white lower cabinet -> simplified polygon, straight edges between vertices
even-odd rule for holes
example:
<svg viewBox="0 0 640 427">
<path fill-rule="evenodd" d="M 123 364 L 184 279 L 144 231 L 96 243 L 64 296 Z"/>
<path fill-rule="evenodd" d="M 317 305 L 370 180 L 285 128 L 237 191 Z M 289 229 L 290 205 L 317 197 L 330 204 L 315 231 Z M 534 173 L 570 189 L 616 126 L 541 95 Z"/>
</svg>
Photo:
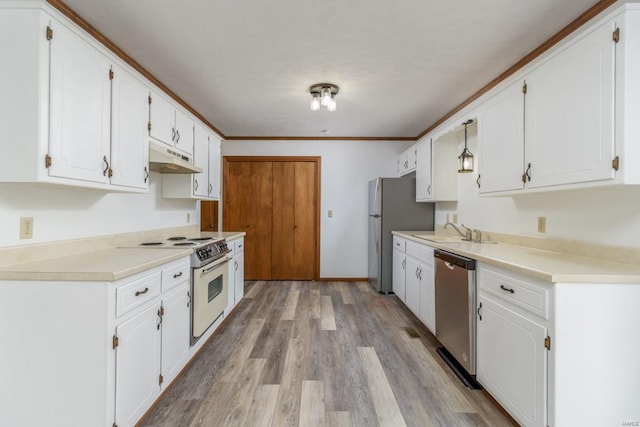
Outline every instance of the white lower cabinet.
<svg viewBox="0 0 640 427">
<path fill-rule="evenodd" d="M 169 291 L 167 295 L 162 298 L 163 319 L 162 320 L 162 355 L 161 362 L 162 366 L 161 370 L 163 378 L 163 384 L 170 384 L 184 366 L 189 357 L 190 337 L 190 283 L 187 281 L 173 290 Z"/>
<path fill-rule="evenodd" d="M 488 392 L 523 426 L 547 426 L 547 365 L 548 351 L 544 344 L 548 334 L 546 314 L 548 296 L 546 288 L 537 286 L 535 283 L 511 276 L 500 270 L 478 267 L 477 344 L 477 379 Z"/>
<path fill-rule="evenodd" d="M 173 380 L 185 365 L 189 357 L 190 339 L 190 266 L 187 260 L 166 264 L 161 271 L 152 271 L 135 280 L 130 280 L 115 289 L 117 307 L 127 307 L 118 312 L 113 344 L 115 355 L 115 424 L 121 427 L 134 425 L 157 398 L 162 390 Z M 125 304 L 120 304 L 120 300 L 125 300 Z"/>
<path fill-rule="evenodd" d="M 231 252 L 228 255 L 230 259 L 228 265 L 228 283 L 230 288 L 228 294 L 228 305 L 226 313 L 228 314 L 239 302 L 244 297 L 244 238 L 240 236 L 240 238 L 229 241 L 227 243 Z"/>
<path fill-rule="evenodd" d="M 431 332 L 435 334 L 435 297 L 434 274 L 433 248 L 413 241 L 409 241 L 394 235 L 392 284 L 394 292 Z"/>
<path fill-rule="evenodd" d="M 406 300 L 405 286 L 406 278 L 406 256 L 405 252 L 406 242 L 404 239 L 394 236 L 393 241 L 394 246 L 393 249 L 392 282 L 392 289 L 394 293 L 401 301 L 405 302 Z"/>
<path fill-rule="evenodd" d="M 158 301 L 116 327 L 116 334 L 118 341 L 116 352 L 116 414 L 115 418 L 118 425 L 123 426 L 134 425 L 160 393 L 160 379 L 161 361 L 160 357 L 161 347 L 160 312 L 161 306 Z"/>
</svg>

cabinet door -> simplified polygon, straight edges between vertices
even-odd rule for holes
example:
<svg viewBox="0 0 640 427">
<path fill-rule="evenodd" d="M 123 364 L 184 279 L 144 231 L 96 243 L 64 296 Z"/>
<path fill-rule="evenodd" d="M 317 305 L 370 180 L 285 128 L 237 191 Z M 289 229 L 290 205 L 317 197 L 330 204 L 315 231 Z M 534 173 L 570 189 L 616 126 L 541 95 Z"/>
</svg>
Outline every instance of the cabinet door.
<svg viewBox="0 0 640 427">
<path fill-rule="evenodd" d="M 546 426 L 547 351 L 543 343 L 547 334 L 546 328 L 480 293 L 478 301 L 479 307 L 477 334 L 477 379 L 522 426 Z"/>
<path fill-rule="evenodd" d="M 615 154 L 614 137 L 614 109 L 615 43 L 612 39 L 613 24 L 607 23 L 591 32 L 535 70 L 527 78 L 525 141 L 525 165 L 531 164 L 530 177 L 527 187 L 538 187 L 610 179 L 614 178 L 614 169 L 610 166 Z"/>
<path fill-rule="evenodd" d="M 194 151 L 193 155 L 194 165 L 201 168 L 204 171 L 201 173 L 193 174 L 193 192 L 195 196 L 203 197 L 207 197 L 209 192 L 209 172 L 208 168 L 209 156 L 209 147 L 208 134 L 206 129 L 199 125 L 196 125 L 194 135 Z"/>
<path fill-rule="evenodd" d="M 235 256 L 234 261 L 235 276 L 234 279 L 235 285 L 234 294 L 235 292 L 234 304 L 238 304 L 239 301 L 243 298 L 244 294 L 244 253 L 240 253 Z"/>
<path fill-rule="evenodd" d="M 149 136 L 172 147 L 174 146 L 175 134 L 175 109 L 171 103 L 161 96 L 154 93 L 150 94 L 149 115 L 150 116 L 149 123 L 150 127 Z"/>
<path fill-rule="evenodd" d="M 434 269 L 432 266 L 420 263 L 420 267 L 421 271 L 420 275 L 419 294 L 419 318 L 427 327 L 435 336 L 436 331 L 435 324 L 435 278 Z"/>
<path fill-rule="evenodd" d="M 392 288 L 395 295 L 404 302 L 406 303 L 405 286 L 406 257 L 406 255 L 401 251 L 394 248 L 393 253 L 392 280 Z"/>
<path fill-rule="evenodd" d="M 163 387 L 165 387 L 171 382 L 184 366 L 188 358 L 190 343 L 190 285 L 188 281 L 180 285 L 164 296 L 162 304 L 164 309 L 164 313 L 162 323 L 162 363 Z"/>
<path fill-rule="evenodd" d="M 148 167 L 149 160 L 148 133 L 147 127 L 148 121 L 148 89 L 130 74 L 121 68 L 113 65 L 111 129 L 111 165 L 113 172 L 111 184 L 144 189 L 148 187 L 149 172 Z"/>
<path fill-rule="evenodd" d="M 111 84 L 109 79 L 110 61 L 81 37 L 61 24 L 53 23 L 55 36 L 50 43 L 51 58 L 50 67 L 50 130 L 49 153 L 53 161 L 49 171 L 49 176 L 62 177 L 107 184 L 110 149 L 110 118 Z"/>
<path fill-rule="evenodd" d="M 405 303 L 417 316 L 419 313 L 419 295 L 420 281 L 419 277 L 420 273 L 420 265 L 418 261 L 411 257 L 406 256 L 406 260 L 405 293 L 406 296 Z"/>
<path fill-rule="evenodd" d="M 522 181 L 524 152 L 524 103 L 523 82 L 516 82 L 495 95 L 487 102 L 478 122 L 479 130 L 479 163 L 480 185 L 479 192 L 484 193 L 522 189 L 524 185 Z"/>
<path fill-rule="evenodd" d="M 188 154 L 193 154 L 194 150 L 194 122 L 185 113 L 180 110 L 175 110 L 175 124 L 176 128 L 175 147 Z"/>
<path fill-rule="evenodd" d="M 211 134 L 209 137 L 209 189 L 209 198 L 216 200 L 220 200 L 221 184 L 221 140 Z"/>
<path fill-rule="evenodd" d="M 432 142 L 430 141 L 424 141 L 418 144 L 416 148 L 416 159 L 417 163 L 416 172 L 416 201 L 424 201 L 433 199 L 432 192 L 432 165 L 431 150 Z"/>
<path fill-rule="evenodd" d="M 416 169 L 417 165 L 417 154 L 418 156 L 417 149 L 417 145 L 415 145 L 409 149 L 407 154 L 409 169 L 410 171 L 414 171 Z"/>
<path fill-rule="evenodd" d="M 159 304 L 153 304 L 132 318 L 119 325 L 116 331 L 119 341 L 116 351 L 116 425 L 134 425 L 159 395 L 160 389 L 159 379 L 160 371 L 161 337 L 159 315 Z"/>
</svg>

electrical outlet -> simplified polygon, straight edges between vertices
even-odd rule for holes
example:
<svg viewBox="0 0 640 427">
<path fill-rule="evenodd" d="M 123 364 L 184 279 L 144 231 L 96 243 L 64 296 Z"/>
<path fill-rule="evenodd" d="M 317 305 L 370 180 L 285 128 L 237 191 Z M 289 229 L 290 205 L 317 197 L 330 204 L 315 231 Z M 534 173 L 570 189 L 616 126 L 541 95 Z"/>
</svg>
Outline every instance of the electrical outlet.
<svg viewBox="0 0 640 427">
<path fill-rule="evenodd" d="M 327 214 L 329 218 L 332 218 L 333 216 L 333 210 L 328 210 Z"/>
<path fill-rule="evenodd" d="M 454 213 L 453 216 L 453 223 L 456 224 L 457 224 L 458 220 L 458 216 L 457 213 Z"/>
<path fill-rule="evenodd" d="M 186 220 L 187 223 L 190 223 L 191 217 L 190 218 L 190 213 L 187 213 Z"/>
<path fill-rule="evenodd" d="M 29 239 L 33 238 L 33 218 L 31 217 L 21 217 L 20 220 L 20 239 Z"/>
<path fill-rule="evenodd" d="M 541 233 L 546 233 L 546 217 L 538 217 L 538 232 Z"/>
</svg>

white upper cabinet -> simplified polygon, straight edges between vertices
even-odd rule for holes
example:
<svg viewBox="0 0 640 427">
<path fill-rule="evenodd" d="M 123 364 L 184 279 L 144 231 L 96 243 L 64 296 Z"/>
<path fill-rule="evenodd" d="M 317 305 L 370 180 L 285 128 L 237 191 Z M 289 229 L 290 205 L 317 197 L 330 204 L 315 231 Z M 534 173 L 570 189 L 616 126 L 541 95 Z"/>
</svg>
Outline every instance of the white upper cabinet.
<svg viewBox="0 0 640 427">
<path fill-rule="evenodd" d="M 415 146 L 416 158 L 416 201 L 420 202 L 441 201 L 457 201 L 457 144 L 455 140 L 455 136 L 452 134 L 441 137 L 434 141 L 430 140 L 426 140 L 419 143 Z"/>
<path fill-rule="evenodd" d="M 208 197 L 209 189 L 209 153 L 210 149 L 209 144 L 209 136 L 206 129 L 198 124 L 195 128 L 194 151 L 194 165 L 202 169 L 202 173 L 193 174 L 193 195 L 205 198 Z"/>
<path fill-rule="evenodd" d="M 202 169 L 202 173 L 192 174 L 166 174 L 162 175 L 162 197 L 167 198 L 187 198 L 211 200 L 220 200 L 221 177 L 220 175 L 221 165 L 221 142 L 219 138 L 211 133 L 207 128 L 196 123 L 194 133 L 194 165 Z"/>
<path fill-rule="evenodd" d="M 208 198 L 215 200 L 220 200 L 221 188 L 221 140 L 213 135 L 209 135 L 209 191 Z"/>
<path fill-rule="evenodd" d="M 479 140 L 479 177 L 477 181 L 480 193 L 522 189 L 524 185 L 522 181 L 524 150 L 524 102 L 523 83 L 519 81 L 512 84 L 495 95 L 484 104 L 478 124 Z"/>
<path fill-rule="evenodd" d="M 53 36 L 50 42 L 50 129 L 49 152 L 51 163 L 48 171 L 51 176 L 103 183 L 109 182 L 110 157 L 110 119 L 111 85 L 109 74 L 111 63 L 104 55 L 71 30 L 59 23 L 53 21 L 50 26 Z"/>
<path fill-rule="evenodd" d="M 3 65 L 0 69 L 0 126 L 4 130 L 3 141 L 11 151 L 11 156 L 0 157 L 0 182 L 41 182 L 120 191 L 139 192 L 147 190 L 148 156 L 148 104 L 146 100 L 148 89 L 126 66 L 80 29 L 43 3 L 40 8 L 20 9 L 14 7 L 4 8 L 0 5 L 0 34 Z"/>
<path fill-rule="evenodd" d="M 111 167 L 112 171 L 111 182 L 113 184 L 144 189 L 148 188 L 149 174 L 149 153 L 147 129 L 148 117 L 148 88 L 121 67 L 113 66 L 112 95 L 111 150 Z"/>
<path fill-rule="evenodd" d="M 526 187 L 540 187 L 581 182 L 612 179 L 616 175 L 611 163 L 615 156 L 614 131 L 614 104 L 616 44 L 612 37 L 616 24 L 609 22 L 594 29 L 530 73 L 526 78 L 525 151 Z"/>
<path fill-rule="evenodd" d="M 194 121 L 182 111 L 174 107 L 174 105 L 162 96 L 152 92 L 149 96 L 149 109 L 150 113 L 149 128 L 149 135 L 153 138 L 161 142 L 190 155 L 194 154 Z"/>
<path fill-rule="evenodd" d="M 417 144 L 407 149 L 401 153 L 398 157 L 398 171 L 399 177 L 415 171 L 417 166 Z"/>
</svg>

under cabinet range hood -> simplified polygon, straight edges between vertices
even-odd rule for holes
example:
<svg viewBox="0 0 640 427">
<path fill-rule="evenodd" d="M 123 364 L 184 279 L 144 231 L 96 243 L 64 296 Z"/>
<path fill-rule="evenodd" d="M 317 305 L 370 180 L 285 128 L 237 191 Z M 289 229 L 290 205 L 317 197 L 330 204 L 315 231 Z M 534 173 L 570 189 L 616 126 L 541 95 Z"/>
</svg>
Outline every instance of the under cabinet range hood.
<svg viewBox="0 0 640 427">
<path fill-rule="evenodd" d="M 153 141 L 149 141 L 149 166 L 151 171 L 167 174 L 191 174 L 204 172 L 201 168 L 194 166 L 190 157 L 180 153 L 160 143 Z"/>
</svg>

